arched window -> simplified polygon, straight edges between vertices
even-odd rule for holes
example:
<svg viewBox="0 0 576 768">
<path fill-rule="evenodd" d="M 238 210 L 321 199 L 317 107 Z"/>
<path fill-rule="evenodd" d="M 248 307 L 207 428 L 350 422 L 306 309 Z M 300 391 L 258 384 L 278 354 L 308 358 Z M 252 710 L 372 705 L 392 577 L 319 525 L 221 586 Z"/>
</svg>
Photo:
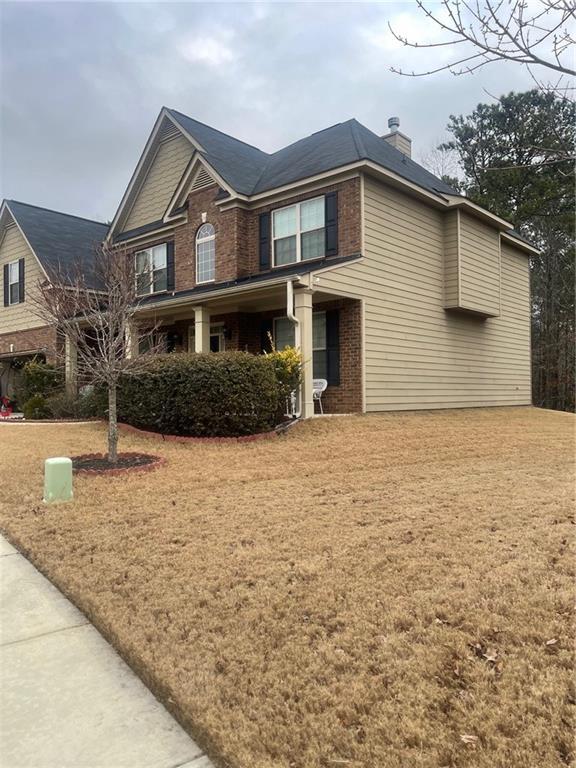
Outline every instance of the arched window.
<svg viewBox="0 0 576 768">
<path fill-rule="evenodd" d="M 208 223 L 204 223 L 199 229 L 196 236 L 196 283 L 203 283 L 215 280 L 215 231 L 213 226 Z"/>
</svg>

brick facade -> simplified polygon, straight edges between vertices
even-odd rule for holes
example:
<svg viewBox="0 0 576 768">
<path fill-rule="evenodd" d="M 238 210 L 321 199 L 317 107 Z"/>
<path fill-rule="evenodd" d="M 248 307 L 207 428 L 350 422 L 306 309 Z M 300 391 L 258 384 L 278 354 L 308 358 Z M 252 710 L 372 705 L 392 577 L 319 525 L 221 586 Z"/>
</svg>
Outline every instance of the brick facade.
<svg viewBox="0 0 576 768">
<path fill-rule="evenodd" d="M 197 231 L 203 222 L 203 213 L 207 222 L 214 226 L 216 237 L 216 282 L 229 281 L 260 273 L 259 260 L 259 214 L 334 191 L 338 191 L 338 256 L 346 256 L 361 252 L 361 210 L 359 177 L 346 181 L 326 186 L 319 190 L 297 195 L 275 203 L 261 206 L 250 210 L 238 207 L 222 210 L 217 203 L 219 188 L 215 185 L 190 193 L 187 203 L 187 222 L 175 228 L 173 234 L 143 242 L 129 251 L 135 251 L 170 240 L 174 240 L 175 262 L 175 290 L 180 291 L 193 288 L 196 284 L 195 240 Z"/>
<path fill-rule="evenodd" d="M 47 361 L 54 361 L 56 353 L 56 332 L 54 328 L 47 326 L 26 330 L 22 330 L 5 334 L 0 334 L 0 354 L 4 354 L 12 352 L 15 354 L 30 351 L 36 351 L 40 350 L 45 353 Z"/>
<path fill-rule="evenodd" d="M 314 311 L 339 310 L 340 353 L 340 385 L 330 385 L 323 396 L 324 409 L 326 413 L 355 413 L 362 412 L 362 330 L 361 301 L 349 299 L 339 299 L 334 301 L 315 304 Z M 229 351 L 245 351 L 255 354 L 262 353 L 262 324 L 284 314 L 285 308 L 261 313 L 235 313 L 211 316 L 211 325 L 223 324 L 226 330 L 225 348 Z M 194 326 L 193 318 L 178 322 L 164 329 L 177 335 L 176 351 L 187 351 L 189 327 Z"/>
</svg>

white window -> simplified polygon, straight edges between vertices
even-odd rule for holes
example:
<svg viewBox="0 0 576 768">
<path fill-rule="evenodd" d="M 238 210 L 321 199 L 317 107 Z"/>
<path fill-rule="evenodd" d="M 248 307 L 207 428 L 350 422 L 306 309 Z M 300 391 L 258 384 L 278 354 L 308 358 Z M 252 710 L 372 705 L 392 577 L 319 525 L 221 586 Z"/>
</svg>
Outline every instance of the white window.
<svg viewBox="0 0 576 768">
<path fill-rule="evenodd" d="M 8 264 L 8 297 L 10 305 L 20 303 L 20 268 L 19 261 L 14 261 Z"/>
<path fill-rule="evenodd" d="M 214 227 L 210 224 L 206 223 L 201 226 L 197 233 L 196 240 L 196 283 L 205 283 L 215 280 L 215 232 Z"/>
<path fill-rule="evenodd" d="M 313 339 L 313 374 L 314 378 L 327 378 L 326 322 L 326 312 L 318 312 L 313 314 L 313 327 L 312 331 Z M 274 343 L 275 347 L 278 351 L 282 351 L 286 347 L 295 345 L 295 339 L 294 324 L 286 317 L 274 318 Z"/>
<path fill-rule="evenodd" d="M 325 253 L 325 197 L 314 198 L 273 212 L 273 244 L 274 266 L 282 266 L 291 263 L 323 257 Z"/>
<path fill-rule="evenodd" d="M 140 251 L 135 254 L 136 289 L 138 295 L 142 295 L 159 292 L 167 290 L 167 245 L 165 243 L 160 245 Z"/>
</svg>

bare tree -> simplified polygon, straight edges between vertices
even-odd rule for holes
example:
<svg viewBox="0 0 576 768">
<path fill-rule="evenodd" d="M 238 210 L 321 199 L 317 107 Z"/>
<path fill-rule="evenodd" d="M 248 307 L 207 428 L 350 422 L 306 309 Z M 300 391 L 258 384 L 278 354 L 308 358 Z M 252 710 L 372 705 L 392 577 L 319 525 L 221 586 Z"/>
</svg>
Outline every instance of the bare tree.
<svg viewBox="0 0 576 768">
<path fill-rule="evenodd" d="M 411 40 L 389 27 L 396 40 L 411 48 L 453 48 L 456 52 L 452 59 L 439 67 L 420 72 L 408 72 L 392 67 L 392 71 L 399 74 L 416 77 L 447 71 L 455 75 L 469 74 L 497 60 L 508 60 L 525 66 L 539 87 L 565 97 L 573 90 L 571 79 L 575 76 L 573 48 L 575 41 L 575 0 L 535 0 L 529 3 L 525 0 L 444 0 L 433 11 L 421 0 L 415 0 L 417 6 L 429 21 L 446 35 L 446 39 L 438 42 L 425 42 Z M 545 82 L 541 74 L 544 69 L 553 74 L 557 81 Z"/>
<path fill-rule="evenodd" d="M 418 161 L 428 170 L 436 176 L 445 180 L 449 183 L 456 184 L 460 170 L 458 156 L 454 150 L 439 138 L 428 148 L 419 153 Z"/>
<path fill-rule="evenodd" d="M 53 269 L 47 281 L 39 284 L 37 293 L 31 297 L 35 313 L 66 338 L 68 350 L 73 349 L 77 357 L 77 376 L 83 383 L 106 387 L 108 396 L 108 461 L 115 464 L 118 459 L 117 392 L 122 375 L 139 372 L 148 363 L 148 355 L 159 350 L 157 323 L 151 320 L 143 325 L 137 321 L 137 315 L 143 308 L 143 301 L 137 291 L 134 258 L 123 248 L 97 245 L 91 265 L 79 262 L 70 266 Z M 146 349 L 146 354 L 139 355 L 135 348 L 138 343 Z"/>
</svg>

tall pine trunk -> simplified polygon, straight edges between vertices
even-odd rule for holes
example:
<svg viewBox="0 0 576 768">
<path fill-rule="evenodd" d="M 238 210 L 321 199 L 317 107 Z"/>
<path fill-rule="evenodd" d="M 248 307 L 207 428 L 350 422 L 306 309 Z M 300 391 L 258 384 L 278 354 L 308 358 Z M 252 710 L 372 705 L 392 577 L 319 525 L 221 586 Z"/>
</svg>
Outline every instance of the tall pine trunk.
<svg viewBox="0 0 576 768">
<path fill-rule="evenodd" d="M 110 463 L 117 463 L 118 457 L 117 449 L 118 445 L 117 409 L 117 391 L 116 384 L 111 384 L 108 388 L 108 459 Z"/>
</svg>

